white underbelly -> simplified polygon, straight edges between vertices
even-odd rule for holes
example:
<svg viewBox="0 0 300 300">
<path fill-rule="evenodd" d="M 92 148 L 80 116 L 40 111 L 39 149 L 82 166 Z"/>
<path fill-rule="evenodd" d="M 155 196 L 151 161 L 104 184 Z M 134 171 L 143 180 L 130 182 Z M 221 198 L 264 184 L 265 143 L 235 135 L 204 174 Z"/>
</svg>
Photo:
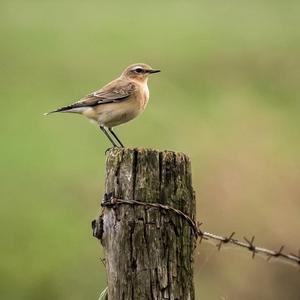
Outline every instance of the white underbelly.
<svg viewBox="0 0 300 300">
<path fill-rule="evenodd" d="M 104 111 L 99 114 L 98 119 L 99 123 L 106 127 L 114 127 L 127 122 L 133 119 L 138 116 L 141 111 L 136 107 L 132 107 L 134 108 L 126 109 L 116 109 Z"/>
</svg>

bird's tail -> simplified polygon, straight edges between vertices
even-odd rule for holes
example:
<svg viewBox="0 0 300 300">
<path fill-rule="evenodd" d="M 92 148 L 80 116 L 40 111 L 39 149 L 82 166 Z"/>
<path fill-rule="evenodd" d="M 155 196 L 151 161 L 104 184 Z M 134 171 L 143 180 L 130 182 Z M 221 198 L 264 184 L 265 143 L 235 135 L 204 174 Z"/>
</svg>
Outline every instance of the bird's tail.
<svg viewBox="0 0 300 300">
<path fill-rule="evenodd" d="M 74 105 L 69 105 L 62 107 L 49 112 L 44 113 L 43 115 L 46 116 L 53 113 L 62 112 L 71 112 L 72 108 L 73 110 Z"/>
<path fill-rule="evenodd" d="M 43 113 L 44 116 L 46 116 L 53 113 L 57 112 L 55 109 L 54 111 L 50 111 L 50 112 Z"/>
</svg>

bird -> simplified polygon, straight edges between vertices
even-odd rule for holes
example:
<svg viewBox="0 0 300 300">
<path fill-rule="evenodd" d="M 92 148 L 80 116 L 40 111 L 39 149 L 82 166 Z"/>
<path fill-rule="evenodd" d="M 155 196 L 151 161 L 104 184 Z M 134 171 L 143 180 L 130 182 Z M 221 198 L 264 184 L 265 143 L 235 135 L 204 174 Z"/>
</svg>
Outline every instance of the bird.
<svg viewBox="0 0 300 300">
<path fill-rule="evenodd" d="M 124 145 L 114 132 L 113 128 L 122 124 L 130 121 L 135 118 L 144 111 L 148 103 L 149 97 L 148 79 L 150 75 L 161 71 L 157 69 L 153 69 L 150 65 L 143 63 L 137 63 L 128 66 L 117 79 L 110 82 L 100 89 L 85 96 L 78 101 L 66 106 L 64 106 L 44 114 L 45 115 L 56 113 L 75 113 L 83 115 L 91 120 L 96 122 L 101 130 L 109 140 L 113 147 L 119 147 L 124 148 Z"/>
</svg>

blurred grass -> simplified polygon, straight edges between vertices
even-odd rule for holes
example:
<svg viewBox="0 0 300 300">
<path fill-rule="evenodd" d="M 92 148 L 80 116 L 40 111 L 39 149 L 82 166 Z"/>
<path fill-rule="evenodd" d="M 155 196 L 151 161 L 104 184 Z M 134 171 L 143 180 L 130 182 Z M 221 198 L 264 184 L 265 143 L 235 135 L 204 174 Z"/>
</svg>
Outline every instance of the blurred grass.
<svg viewBox="0 0 300 300">
<path fill-rule="evenodd" d="M 205 222 L 205 228 L 221 234 L 234 230 L 241 235 L 258 235 L 258 242 L 270 247 L 279 247 L 283 242 L 291 252 L 298 248 L 300 178 L 299 97 L 300 1 L 213 1 L 131 1 L 123 2 L 93 1 L 4 1 L 0 5 L 0 30 L 2 41 L 0 49 L 1 141 L 0 153 L 1 203 L 0 294 L 2 299 L 96 299 L 105 285 L 104 269 L 99 260 L 99 244 L 91 237 L 90 220 L 96 215 L 103 186 L 104 164 L 103 152 L 108 146 L 107 142 L 94 126 L 82 118 L 67 116 L 41 117 L 42 113 L 64 104 L 68 104 L 109 81 L 131 62 L 146 62 L 164 71 L 150 80 L 151 100 L 145 114 L 135 121 L 116 129 L 127 145 L 179 150 L 187 153 L 192 157 L 194 185 L 198 196 L 198 218 Z M 208 299 L 299 299 L 299 273 L 288 265 L 267 264 L 259 258 L 252 263 L 247 254 L 231 250 L 219 254 L 208 244 L 197 249 L 195 282 L 198 295 Z"/>
</svg>

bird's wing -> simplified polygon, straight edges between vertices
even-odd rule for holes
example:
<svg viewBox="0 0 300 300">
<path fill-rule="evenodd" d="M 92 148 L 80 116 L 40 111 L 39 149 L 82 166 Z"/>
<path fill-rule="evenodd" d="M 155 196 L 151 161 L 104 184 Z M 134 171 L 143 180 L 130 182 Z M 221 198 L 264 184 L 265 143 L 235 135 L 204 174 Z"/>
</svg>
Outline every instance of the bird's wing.
<svg viewBox="0 0 300 300">
<path fill-rule="evenodd" d="M 118 80 L 111 83 L 110 83 L 103 88 L 98 91 L 92 93 L 83 98 L 75 104 L 76 106 L 76 104 L 80 106 L 93 106 L 101 104 L 116 102 L 118 102 L 124 100 L 133 94 L 136 90 L 136 86 L 134 83 L 127 81 L 122 80 Z"/>
<path fill-rule="evenodd" d="M 101 89 L 88 95 L 84 97 L 78 101 L 70 105 L 62 107 L 52 112 L 64 112 L 69 111 L 76 108 L 87 107 L 92 107 L 98 105 L 110 103 L 116 103 L 125 100 L 133 94 L 136 90 L 136 85 L 133 83 L 126 80 L 118 79 L 108 84 Z"/>
</svg>

